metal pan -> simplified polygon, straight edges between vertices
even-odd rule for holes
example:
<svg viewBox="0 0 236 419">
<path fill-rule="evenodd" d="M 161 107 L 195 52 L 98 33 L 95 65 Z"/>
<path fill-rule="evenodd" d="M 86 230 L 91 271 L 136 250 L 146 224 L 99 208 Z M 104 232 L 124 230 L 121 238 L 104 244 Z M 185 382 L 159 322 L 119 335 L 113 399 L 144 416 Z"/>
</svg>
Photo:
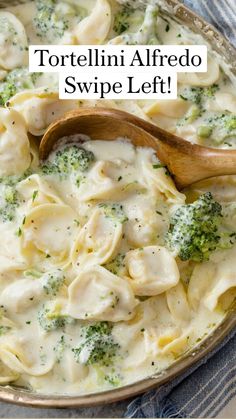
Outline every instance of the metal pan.
<svg viewBox="0 0 236 419">
<path fill-rule="evenodd" d="M 90 407 L 95 405 L 111 403 L 124 399 L 129 398 L 151 389 L 156 388 L 172 380 L 192 366 L 216 348 L 222 341 L 236 326 L 236 303 L 229 312 L 221 325 L 199 346 L 183 356 L 159 375 L 147 378 L 126 386 L 108 391 L 74 397 L 66 396 L 53 396 L 39 395 L 28 390 L 16 388 L 10 386 L 0 387 L 0 400 L 6 402 L 29 406 L 47 408 L 45 407 L 60 408 Z M 222 59 L 228 63 L 232 70 L 236 75 L 236 51 L 232 45 L 212 26 L 176 0 L 165 0 L 168 6 L 165 13 L 197 33 L 202 35 L 205 40 L 211 45 L 213 49 L 221 55 Z M 0 0 L 0 8 L 25 2 L 25 0 Z"/>
</svg>

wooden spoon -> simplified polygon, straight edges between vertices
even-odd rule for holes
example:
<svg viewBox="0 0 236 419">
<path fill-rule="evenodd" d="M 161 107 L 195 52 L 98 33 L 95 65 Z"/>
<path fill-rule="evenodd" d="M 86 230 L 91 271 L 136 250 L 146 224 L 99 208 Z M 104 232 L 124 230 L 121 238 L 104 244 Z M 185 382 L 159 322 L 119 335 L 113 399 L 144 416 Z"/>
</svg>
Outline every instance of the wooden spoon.
<svg viewBox="0 0 236 419">
<path fill-rule="evenodd" d="M 114 109 L 102 108 L 82 108 L 66 113 L 62 118 L 51 124 L 45 133 L 41 141 L 39 151 L 40 159 L 46 159 L 58 140 L 63 137 L 75 134 L 83 134 L 87 135 L 94 140 L 113 140 L 119 137 L 126 137 L 130 139 L 135 146 L 140 146 L 151 147 L 155 150 L 158 157 L 168 168 L 173 177 L 178 188 L 181 189 L 201 180 L 215 176 L 236 174 L 236 150 L 232 150 L 216 149 L 193 144 L 146 121 L 126 112 Z"/>
</svg>

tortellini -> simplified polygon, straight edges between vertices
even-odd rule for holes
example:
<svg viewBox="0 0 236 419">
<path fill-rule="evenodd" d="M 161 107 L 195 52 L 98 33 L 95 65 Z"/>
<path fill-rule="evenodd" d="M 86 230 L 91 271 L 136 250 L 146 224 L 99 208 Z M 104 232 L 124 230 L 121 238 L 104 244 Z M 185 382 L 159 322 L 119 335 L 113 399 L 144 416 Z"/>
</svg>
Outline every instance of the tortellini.
<svg viewBox="0 0 236 419">
<path fill-rule="evenodd" d="M 152 325 L 156 323 L 158 312 L 158 306 L 160 306 L 160 302 L 158 297 L 153 297 L 143 301 L 142 300 L 136 308 L 135 315 L 128 322 L 124 323 L 118 323 L 114 326 L 113 330 L 113 334 L 118 342 L 126 349 L 127 349 L 131 346 L 131 342 L 134 342 L 136 340 L 143 339 L 143 333 L 145 329 Z"/>
<path fill-rule="evenodd" d="M 16 230 L 15 226 L 9 225 L 11 223 L 0 223 L 0 231 L 1 237 L 5 237 L 3 241 L 0 248 L 0 278 L 4 278 L 8 277 L 12 279 L 16 276 L 16 272 L 21 272 L 27 268 L 27 261 L 23 255 L 21 251 L 20 238 L 16 236 Z"/>
<path fill-rule="evenodd" d="M 137 101 L 139 102 L 133 100 L 125 101 L 125 100 L 119 102 L 119 108 L 117 109 L 120 109 L 135 115 L 141 118 L 150 122 L 151 122 L 151 118 L 149 118 L 149 115 L 145 112 L 145 108 L 142 107 L 141 101 Z M 147 101 L 146 100 L 142 102 L 142 103 Z"/>
<path fill-rule="evenodd" d="M 112 159 L 108 159 L 108 154 L 111 149 L 108 142 L 107 151 L 103 141 L 99 142 L 100 146 L 100 153 L 105 154 L 106 160 L 102 158 L 101 160 L 96 161 L 88 173 L 86 177 L 81 176 L 79 179 L 79 186 L 77 191 L 77 195 L 80 201 L 87 202 L 91 200 L 109 200 L 114 199 L 114 201 L 118 201 L 129 196 L 133 191 L 142 191 L 144 187 L 138 180 L 136 171 L 134 167 L 135 151 L 131 148 L 129 143 L 122 140 L 117 142 L 118 148 L 118 152 L 116 158 Z M 95 148 L 90 144 L 89 149 Z M 120 148 L 124 146 L 122 154 Z M 122 177 L 120 174 L 122 171 Z"/>
<path fill-rule="evenodd" d="M 185 199 L 184 195 L 177 191 L 176 187 L 172 179 L 169 175 L 165 168 L 160 167 L 160 164 L 156 163 L 153 158 L 153 154 L 151 150 L 140 150 L 138 153 L 138 158 L 140 170 L 142 176 L 141 181 L 149 188 L 153 189 L 154 193 L 162 195 L 167 201 L 172 204 L 179 203 L 184 203 Z"/>
<path fill-rule="evenodd" d="M 138 302 L 135 299 L 131 287 L 127 281 L 113 274 L 100 266 L 93 266 L 82 271 L 72 284 L 69 287 L 69 295 L 68 314 L 73 317 L 78 319 L 97 320 L 108 320 L 113 322 L 124 321 L 128 320 L 134 316 L 136 306 Z"/>
<path fill-rule="evenodd" d="M 6 11 L 0 11 L 0 69 L 2 66 L 3 69 L 10 70 L 27 65 L 28 59 L 28 44 L 27 37 L 24 26 L 22 24 L 15 15 Z"/>
<path fill-rule="evenodd" d="M 13 371 L 5 365 L 4 364 L 1 360 L 0 362 L 0 385 L 5 385 L 15 381 L 19 378 L 19 374 Z"/>
<path fill-rule="evenodd" d="M 208 101 L 207 105 L 207 109 L 210 111 L 220 111 L 224 112 L 225 110 L 230 112 L 234 114 L 236 114 L 236 98 L 234 94 L 228 93 L 216 92 L 214 101 Z"/>
<path fill-rule="evenodd" d="M 218 80 L 220 76 L 220 67 L 216 60 L 211 57 L 208 57 L 208 65 L 207 72 L 199 73 L 178 73 L 178 81 L 179 83 L 188 84 L 192 86 L 210 86 L 218 81 Z"/>
<path fill-rule="evenodd" d="M 95 6 L 91 14 L 80 22 L 74 31 L 75 36 L 77 40 L 78 44 L 87 45 L 102 44 L 106 38 L 110 29 L 111 21 L 111 8 L 108 0 L 96 0 Z"/>
<path fill-rule="evenodd" d="M 0 303 L 6 307 L 10 312 L 16 313 L 23 312 L 29 308 L 33 306 L 39 301 L 42 296 L 43 292 L 43 288 L 42 284 L 38 281 L 34 279 L 28 279 L 24 278 L 26 279 L 17 280 L 5 288 L 0 297 Z"/>
<path fill-rule="evenodd" d="M 106 216 L 100 209 L 96 209 L 88 222 L 84 225 L 79 234 L 72 252 L 72 260 L 75 266 L 79 268 L 86 265 L 97 264 L 104 264 L 110 260 L 118 249 L 122 234 L 122 226 L 120 222 Z"/>
<path fill-rule="evenodd" d="M 235 196 L 236 177 L 229 176 L 201 182 L 184 193 L 178 191 L 169 172 L 152 149 L 137 147 L 128 138 L 92 140 L 82 132 L 62 138 L 45 162 L 39 159 L 39 140 L 49 125 L 70 110 L 92 107 L 107 107 L 126 111 L 195 143 L 226 148 L 233 145 L 236 129 L 235 121 L 236 107 L 233 84 L 228 74 L 228 68 L 220 63 L 214 52 L 209 50 L 207 73 L 178 73 L 178 97 L 174 100 L 59 100 L 58 73 L 28 73 L 28 44 L 40 45 L 50 43 L 61 45 L 169 44 L 188 45 L 194 43 L 194 35 L 167 16 L 163 17 L 156 1 L 128 0 L 37 0 L 0 10 L 0 234 L 2 238 L 0 249 L 0 385 L 23 385 L 40 394 L 76 395 L 107 390 L 152 376 L 167 368 L 181 356 L 194 347 L 221 323 L 236 296 L 235 258 L 236 254 L 235 234 L 229 237 L 231 247 L 213 251 L 207 262 L 183 261 L 167 248 L 167 233 L 172 227 L 171 218 L 177 207 L 193 201 L 208 190 L 222 206 L 222 230 L 234 231 L 236 211 Z"/>
<path fill-rule="evenodd" d="M 159 116 L 162 115 L 166 116 L 170 118 L 175 118 L 175 119 L 183 117 L 189 109 L 190 105 L 188 102 L 180 98 L 171 101 L 167 100 L 157 100 L 150 105 L 146 105 L 145 109 L 144 107 L 145 112 L 149 117 L 153 118 L 157 117 L 157 122 Z"/>
<path fill-rule="evenodd" d="M 71 247 L 74 241 L 77 228 L 75 223 L 76 215 L 72 209 L 68 206 L 59 204 L 44 204 L 36 207 L 29 212 L 24 221 L 22 228 L 23 232 L 22 237 L 22 249 L 26 257 L 32 262 L 35 260 L 35 255 L 39 258 L 53 258 L 60 263 L 67 263 L 69 256 Z"/>
<path fill-rule="evenodd" d="M 188 344 L 188 335 L 184 334 L 181 334 L 180 330 L 176 329 L 173 329 L 168 332 L 168 331 L 161 336 L 158 340 L 157 343 L 159 348 L 163 354 L 171 354 L 175 356 L 178 356 L 179 354 L 184 352 L 187 348 Z"/>
<path fill-rule="evenodd" d="M 5 76 L 6 78 L 7 73 L 8 72 L 4 70 L 0 70 L 0 81 L 4 80 Z"/>
<path fill-rule="evenodd" d="M 25 91 L 17 94 L 9 100 L 9 106 L 13 108 L 19 112 L 23 117 L 28 130 L 32 135 L 38 136 L 42 135 L 45 131 L 49 124 L 57 119 L 65 113 L 77 107 L 77 102 L 72 100 L 68 101 L 59 100 L 57 92 L 51 92 L 47 89 L 37 88 L 39 89 Z"/>
<path fill-rule="evenodd" d="M 130 245 L 140 247 L 155 243 L 158 239 L 158 243 L 162 244 L 163 238 L 168 228 L 168 223 L 165 216 L 165 208 L 160 208 L 160 204 L 157 203 L 155 198 L 147 197 L 141 194 L 136 197 L 132 196 L 125 201 L 125 209 L 128 220 L 124 226 L 125 235 Z"/>
<path fill-rule="evenodd" d="M 88 175 L 87 179 L 84 180 L 82 179 L 79 186 L 78 193 L 80 200 L 87 201 L 94 199 L 106 199 L 112 196 L 117 194 L 121 188 L 121 184 L 117 182 L 117 179 L 115 180 L 112 175 L 112 168 L 114 168 L 115 164 L 110 162 L 104 161 L 99 161 L 94 164 Z"/>
<path fill-rule="evenodd" d="M 37 174 L 34 174 L 19 183 L 17 187 L 17 190 L 21 198 L 26 202 L 28 207 L 31 208 L 48 203 L 57 204 L 63 204 L 62 200 L 58 196 L 50 184 L 49 184 Z"/>
<path fill-rule="evenodd" d="M 57 362 L 56 368 L 56 372 L 60 375 L 64 377 L 68 382 L 73 384 L 77 383 L 79 384 L 88 377 L 89 373 L 89 367 L 85 365 L 77 363 L 73 356 L 73 354 L 69 350 L 65 352 L 64 357 L 65 362 L 62 364 L 61 362 Z"/>
<path fill-rule="evenodd" d="M 187 348 L 189 332 L 183 332 L 172 316 L 167 305 L 166 299 L 164 294 L 148 299 L 140 303 L 136 310 L 136 315 L 129 321 L 124 324 L 119 323 L 113 327 L 113 334 L 118 342 L 128 351 L 128 355 L 124 361 L 127 368 L 141 366 L 146 366 L 146 362 L 161 354 L 169 356 L 175 356 Z"/>
<path fill-rule="evenodd" d="M 150 246 L 128 252 L 126 256 L 126 264 L 128 272 L 130 276 L 130 283 L 134 291 L 135 295 L 146 296 L 152 296 L 160 294 L 173 287 L 179 282 L 179 271 L 175 259 L 166 248 L 158 246 Z"/>
<path fill-rule="evenodd" d="M 196 265 L 191 276 L 188 291 L 188 298 L 191 305 L 194 310 L 196 310 L 201 302 L 203 295 L 205 295 L 212 281 L 212 279 L 216 272 L 216 265 L 212 262 L 208 262 Z"/>
<path fill-rule="evenodd" d="M 190 321 L 191 317 L 191 311 L 188 300 L 186 292 L 184 286 L 180 280 L 177 285 L 168 290 L 166 294 L 167 298 L 167 303 L 170 311 L 174 319 L 176 319 L 182 322 Z"/>
<path fill-rule="evenodd" d="M 29 167 L 31 159 L 30 154 L 30 147 L 27 132 L 26 126 L 22 117 L 19 113 L 14 110 L 11 110 L 0 108 L 0 176 L 18 175 L 25 171 Z"/>
<path fill-rule="evenodd" d="M 236 276 L 232 268 L 235 257 L 235 247 L 231 251 L 223 252 L 218 263 L 211 261 L 195 267 L 190 281 L 188 293 L 189 300 L 195 310 L 196 310 L 199 304 L 203 304 L 211 311 L 215 310 L 226 292 L 231 291 L 231 295 L 228 295 L 228 306 L 232 303 L 236 292 Z"/>
<path fill-rule="evenodd" d="M 48 360 L 49 361 L 45 364 L 40 363 L 40 357 L 37 361 L 34 359 L 30 360 L 29 354 L 24 351 L 19 344 L 13 342 L 13 344 L 0 344 L 0 358 L 5 365 L 9 368 L 16 373 L 27 374 L 35 376 L 40 376 L 44 375 L 49 372 L 52 368 L 54 363 L 55 362 L 53 358 Z M 35 358 L 32 355 L 31 358 Z"/>
</svg>

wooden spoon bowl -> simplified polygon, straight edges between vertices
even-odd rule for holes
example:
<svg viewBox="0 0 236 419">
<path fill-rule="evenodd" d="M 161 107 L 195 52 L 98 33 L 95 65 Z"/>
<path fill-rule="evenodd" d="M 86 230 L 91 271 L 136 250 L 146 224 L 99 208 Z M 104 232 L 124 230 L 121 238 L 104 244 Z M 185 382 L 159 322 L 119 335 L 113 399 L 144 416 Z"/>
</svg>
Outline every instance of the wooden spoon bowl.
<svg viewBox="0 0 236 419">
<path fill-rule="evenodd" d="M 82 134 L 89 136 L 93 140 L 114 140 L 120 137 L 125 137 L 130 139 L 135 146 L 152 147 L 156 152 L 158 158 L 166 165 L 173 176 L 178 188 L 181 189 L 201 180 L 212 177 L 222 175 L 236 174 L 236 150 L 232 150 L 216 149 L 193 144 L 146 121 L 126 112 L 114 109 L 102 108 L 82 108 L 66 113 L 62 118 L 51 124 L 45 133 L 41 141 L 39 151 L 40 159 L 45 160 L 56 144 L 58 140 L 69 135 Z"/>
</svg>

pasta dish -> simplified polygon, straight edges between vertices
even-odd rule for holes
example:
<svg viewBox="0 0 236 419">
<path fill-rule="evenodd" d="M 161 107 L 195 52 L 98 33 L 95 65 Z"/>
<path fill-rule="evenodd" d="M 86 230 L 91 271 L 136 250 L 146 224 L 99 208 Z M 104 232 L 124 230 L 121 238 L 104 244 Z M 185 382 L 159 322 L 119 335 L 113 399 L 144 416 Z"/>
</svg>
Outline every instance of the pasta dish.
<svg viewBox="0 0 236 419">
<path fill-rule="evenodd" d="M 135 147 L 128 138 L 118 138 L 114 141 L 92 140 L 81 133 L 61 139 L 46 161 L 39 161 L 38 148 L 40 138 L 51 123 L 68 111 L 79 107 L 100 106 L 126 110 L 192 142 L 213 147 L 236 148 L 236 106 L 235 85 L 225 63 L 209 48 L 207 73 L 182 73 L 178 75 L 178 98 L 174 100 L 119 101 L 103 100 L 92 101 L 59 100 L 57 74 L 28 73 L 28 45 L 33 44 L 158 44 L 202 44 L 202 38 L 163 14 L 155 2 L 103 0 L 36 0 L 0 10 L 0 232 L 2 239 L 0 250 L 0 384 L 24 387 L 43 394 L 84 394 L 116 388 L 159 373 L 196 346 L 220 325 L 236 296 L 236 176 L 230 176 L 204 181 L 185 191 L 178 191 L 170 174 L 151 148 Z"/>
</svg>

